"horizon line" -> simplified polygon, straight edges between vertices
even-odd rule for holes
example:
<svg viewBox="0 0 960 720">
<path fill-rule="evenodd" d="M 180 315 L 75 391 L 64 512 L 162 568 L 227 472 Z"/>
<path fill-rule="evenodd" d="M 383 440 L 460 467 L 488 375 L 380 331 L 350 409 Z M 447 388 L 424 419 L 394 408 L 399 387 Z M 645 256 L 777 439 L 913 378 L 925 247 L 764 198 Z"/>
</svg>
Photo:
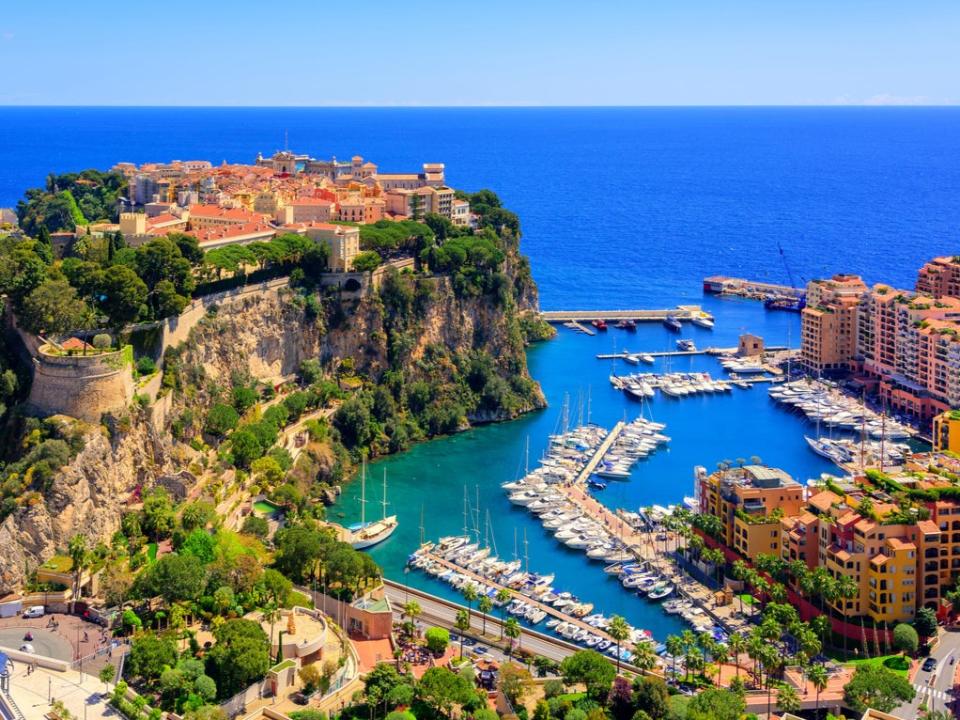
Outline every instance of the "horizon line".
<svg viewBox="0 0 960 720">
<path fill-rule="evenodd" d="M 359 104 L 279 105 L 207 105 L 197 104 L 169 105 L 129 104 L 58 104 L 52 103 L 30 104 L 8 104 L 0 103 L 0 107 L 11 109 L 224 109 L 381 109 L 489 109 L 807 109 L 833 109 L 856 108 L 874 109 L 893 108 L 959 108 L 960 103 L 916 103 L 838 102 L 834 103 L 701 104 L 478 104 Z"/>
</svg>

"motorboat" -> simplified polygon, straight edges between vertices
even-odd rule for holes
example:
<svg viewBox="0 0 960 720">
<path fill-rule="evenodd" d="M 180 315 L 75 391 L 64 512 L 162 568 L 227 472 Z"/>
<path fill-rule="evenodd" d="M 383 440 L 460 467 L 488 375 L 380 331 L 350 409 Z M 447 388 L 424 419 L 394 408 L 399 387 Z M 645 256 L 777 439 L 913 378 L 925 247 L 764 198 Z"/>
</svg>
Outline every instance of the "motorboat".
<svg viewBox="0 0 960 720">
<path fill-rule="evenodd" d="M 669 330 L 675 332 L 679 332 L 683 329 L 681 323 L 675 316 L 671 314 L 664 317 L 663 322 L 664 326 Z"/>
<path fill-rule="evenodd" d="M 693 324 L 706 329 L 714 329 L 714 320 L 707 314 L 703 312 L 694 314 L 690 319 Z"/>
<path fill-rule="evenodd" d="M 676 342 L 676 346 L 678 350 L 686 352 L 696 351 L 696 346 L 693 340 L 687 339 L 678 339 Z"/>
</svg>

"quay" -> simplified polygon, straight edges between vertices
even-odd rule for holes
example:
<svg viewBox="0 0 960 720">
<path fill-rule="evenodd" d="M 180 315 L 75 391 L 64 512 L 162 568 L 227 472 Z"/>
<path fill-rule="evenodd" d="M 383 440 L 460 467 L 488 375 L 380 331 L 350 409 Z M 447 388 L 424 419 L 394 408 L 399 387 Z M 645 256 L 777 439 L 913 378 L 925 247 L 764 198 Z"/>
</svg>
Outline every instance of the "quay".
<svg viewBox="0 0 960 720">
<path fill-rule="evenodd" d="M 706 348 L 694 350 L 656 351 L 621 352 L 617 353 L 606 353 L 596 354 L 596 358 L 600 360 L 621 360 L 643 354 L 653 357 L 667 357 L 709 355 L 717 356 L 737 354 L 738 348 L 736 347 L 725 348 L 719 347 L 710 347 Z M 766 349 L 767 352 L 779 352 L 789 350 L 789 348 L 782 346 L 771 346 Z"/>
<path fill-rule="evenodd" d="M 574 483 L 583 486 L 590 475 L 595 469 L 606 453 L 622 432 L 624 427 L 624 422 L 620 420 L 608 434 L 578 474 Z"/>
<path fill-rule="evenodd" d="M 800 299 L 805 297 L 806 292 L 804 288 L 797 288 L 792 286 L 725 276 L 721 275 L 704 277 L 703 282 L 703 291 L 710 294 L 727 295 L 756 299 L 763 299 L 770 296 L 795 298 Z"/>
<path fill-rule="evenodd" d="M 635 310 L 573 310 L 545 311 L 541 312 L 542 319 L 550 323 L 591 322 L 595 320 L 609 321 L 614 320 L 632 320 L 638 322 L 661 322 L 670 315 L 681 321 L 688 321 L 697 316 L 713 319 L 709 313 L 705 313 L 699 305 L 680 305 L 673 309 Z"/>
<path fill-rule="evenodd" d="M 582 629 L 599 636 L 606 640 L 615 641 L 606 632 L 599 628 L 594 627 L 584 622 L 579 618 L 567 614 L 549 604 L 541 602 L 535 598 L 516 591 L 496 581 L 473 572 L 452 562 L 430 552 L 422 552 L 421 556 L 426 557 L 450 570 L 470 578 L 479 585 L 494 587 L 498 590 L 505 590 L 510 593 L 511 597 L 533 605 L 563 622 L 571 623 Z M 633 646 L 628 642 L 623 642 L 622 646 L 628 648 Z"/>
</svg>

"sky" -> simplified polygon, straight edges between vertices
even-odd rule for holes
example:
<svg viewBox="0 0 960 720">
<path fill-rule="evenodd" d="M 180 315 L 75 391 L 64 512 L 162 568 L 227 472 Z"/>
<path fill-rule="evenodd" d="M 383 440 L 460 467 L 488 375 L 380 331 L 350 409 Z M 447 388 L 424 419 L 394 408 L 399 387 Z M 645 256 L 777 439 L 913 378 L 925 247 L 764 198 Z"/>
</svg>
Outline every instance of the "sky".
<svg viewBox="0 0 960 720">
<path fill-rule="evenodd" d="M 347 106 L 386 105 L 888 105 L 955 104 L 960 102 L 960 4 L 955 0 L 490 0 L 479 2 L 419 0 L 282 0 L 273 3 L 260 0 L 167 0 L 151 3 L 108 0 L 10 0 L 0 14 L 0 105 Z"/>
</svg>

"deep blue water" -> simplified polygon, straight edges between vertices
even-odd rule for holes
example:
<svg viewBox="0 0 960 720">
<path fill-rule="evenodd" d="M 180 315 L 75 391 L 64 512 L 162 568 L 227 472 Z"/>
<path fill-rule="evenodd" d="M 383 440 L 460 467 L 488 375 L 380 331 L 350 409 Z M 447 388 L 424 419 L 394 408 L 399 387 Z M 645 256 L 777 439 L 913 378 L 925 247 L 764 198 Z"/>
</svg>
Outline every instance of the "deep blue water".
<svg viewBox="0 0 960 720">
<path fill-rule="evenodd" d="M 798 343 L 797 315 L 765 312 L 758 303 L 701 297 L 701 277 L 720 272 L 785 283 L 787 275 L 776 248 L 780 242 L 796 280 L 854 271 L 869 279 L 910 287 L 919 264 L 931 255 L 956 252 L 956 230 L 960 209 L 960 109 L 851 108 L 823 109 L 143 109 L 2 109 L 0 119 L 0 206 L 12 206 L 25 188 L 42 183 L 46 174 L 129 161 L 201 159 L 249 162 L 282 146 L 285 130 L 292 148 L 319 157 L 361 154 L 388 170 L 416 169 L 424 161 L 445 161 L 450 184 L 464 189 L 492 188 L 522 217 L 524 251 L 530 255 L 544 308 L 603 307 L 663 307 L 680 302 L 701 302 L 718 317 L 716 331 L 684 328 L 701 345 L 734 345 L 739 332 L 750 330 L 773 344 Z M 654 351 L 671 347 L 675 338 L 658 325 L 642 326 L 634 337 L 615 330 L 593 339 L 567 331 L 528 352 L 531 372 L 543 387 L 551 408 L 508 424 L 490 426 L 420 446 L 369 468 L 374 482 L 388 469 L 392 506 L 402 523 L 392 538 L 371 552 L 391 576 L 440 594 L 453 595 L 444 586 L 418 573 L 402 574 L 405 558 L 418 544 L 421 507 L 428 539 L 461 529 L 463 487 L 490 513 L 501 556 L 513 554 L 514 534 L 527 536 L 531 569 L 556 571 L 558 584 L 663 636 L 679 627 L 658 609 L 627 593 L 579 554 L 562 548 L 523 511 L 508 504 L 499 484 L 518 475 L 527 437 L 535 459 L 556 426 L 564 395 L 570 396 L 576 420 L 578 397 L 590 397 L 590 420 L 609 426 L 640 408 L 608 385 L 611 366 L 593 357 L 614 347 Z M 692 467 L 755 455 L 804 481 L 830 468 L 804 445 L 805 422 L 773 405 L 762 387 L 721 396 L 653 400 L 652 416 L 666 423 L 671 445 L 638 465 L 630 482 L 612 483 L 601 495 L 611 507 L 675 503 L 692 490 Z M 359 517 L 358 485 L 353 483 L 331 513 L 348 521 Z M 671 369 L 721 370 L 709 357 L 673 361 Z M 372 481 L 369 498 L 379 500 L 379 487 Z"/>
<path fill-rule="evenodd" d="M 114 162 L 199 158 L 243 162 L 283 147 L 285 131 L 291 148 L 319 157 L 361 154 L 388 170 L 414 169 L 425 161 L 445 161 L 451 185 L 467 189 L 494 188 L 521 217 L 544 308 L 599 305 L 652 306 L 698 297 L 702 275 L 721 272 L 786 282 L 787 275 L 776 249 L 780 241 L 796 279 L 857 271 L 871 280 L 910 286 L 917 266 L 929 255 L 955 251 L 960 194 L 960 108 L 410 109 L 112 109 L 2 108 L 0 114 L 0 207 L 13 205 L 26 187 L 41 184 L 47 172 L 111 166 Z"/>
</svg>

